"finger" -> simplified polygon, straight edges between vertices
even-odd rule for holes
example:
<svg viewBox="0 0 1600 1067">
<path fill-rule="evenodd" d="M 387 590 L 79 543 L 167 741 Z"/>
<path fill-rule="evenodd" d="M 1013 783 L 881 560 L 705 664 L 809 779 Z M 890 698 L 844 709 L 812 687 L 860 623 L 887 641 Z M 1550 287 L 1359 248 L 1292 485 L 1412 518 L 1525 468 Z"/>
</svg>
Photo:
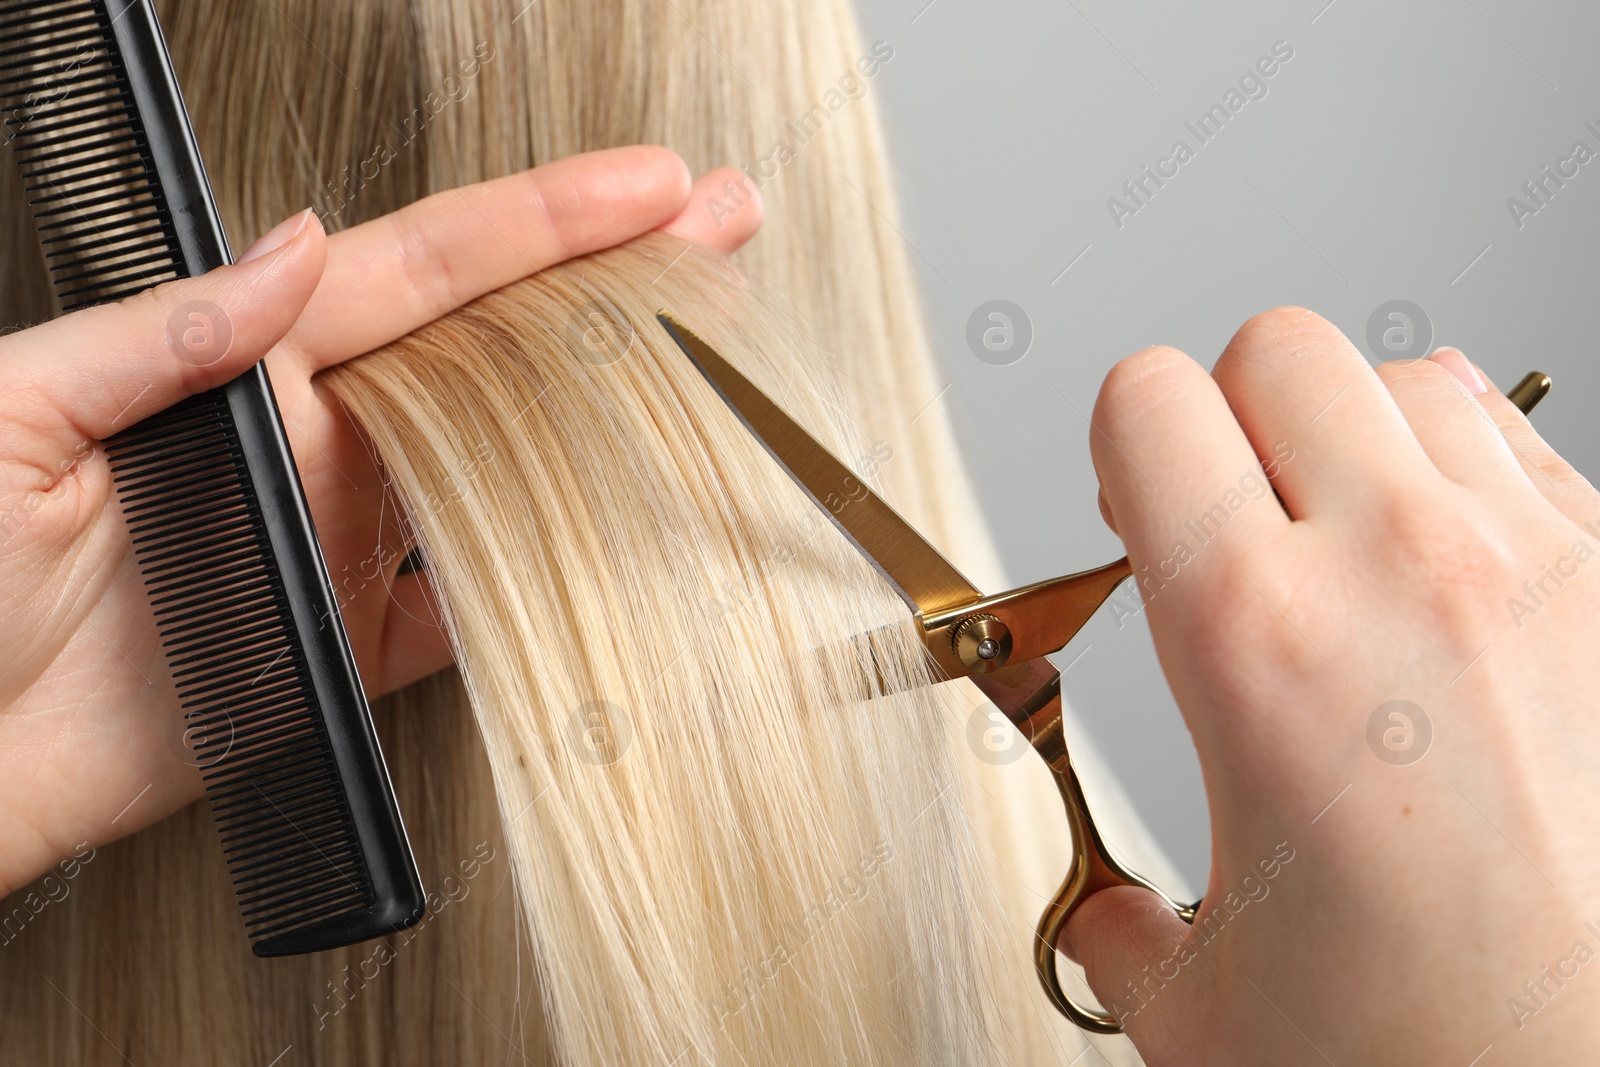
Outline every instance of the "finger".
<svg viewBox="0 0 1600 1067">
<path fill-rule="evenodd" d="M 1091 453 L 1108 507 L 1138 576 L 1147 568 L 1172 557 L 1177 544 L 1194 554 L 1208 551 L 1209 544 L 1238 537 L 1241 544 L 1288 526 L 1289 520 L 1275 502 L 1256 456 L 1212 377 L 1188 356 L 1171 348 L 1153 348 L 1122 360 L 1109 374 L 1099 393 L 1091 420 Z"/>
<path fill-rule="evenodd" d="M 1193 930 L 1156 894 L 1144 889 L 1123 886 L 1100 890 L 1082 903 L 1069 920 L 1062 937 L 1069 942 L 1073 955 L 1082 963 L 1088 983 L 1103 1007 L 1121 1021 L 1125 1029 L 1135 1035 L 1161 1029 L 1160 1017 L 1176 1012 L 1178 995 L 1167 989 L 1169 980 L 1177 975 L 1177 961 Z"/>
<path fill-rule="evenodd" d="M 246 263 L 222 267 L 197 278 L 170 282 L 122 301 L 75 312 L 6 338 L 0 345 L 0 400 L 9 423 L 28 426 L 30 439 L 49 452 L 105 438 L 196 393 L 226 383 L 256 363 L 286 334 L 311 296 L 323 271 L 327 239 L 314 215 L 308 211 L 297 219 L 297 229 L 283 245 Z"/>
<path fill-rule="evenodd" d="M 1541 437 L 1529 420 L 1492 382 L 1480 367 L 1473 367 L 1487 387 L 1477 399 L 1500 431 L 1529 481 L 1546 499 L 1571 520 L 1580 525 L 1600 520 L 1600 493 Z"/>
<path fill-rule="evenodd" d="M 1529 484 L 1503 435 L 1458 375 L 1460 369 L 1472 373 L 1459 351 L 1443 348 L 1427 359 L 1409 359 L 1383 363 L 1376 369 L 1379 378 L 1387 388 L 1414 435 L 1437 469 L 1457 484 L 1499 492 L 1526 493 Z"/>
<path fill-rule="evenodd" d="M 1291 516 L 1304 519 L 1322 513 L 1345 514 L 1362 510 L 1365 502 L 1405 492 L 1433 469 L 1394 401 L 1362 355 L 1336 328 L 1316 314 L 1299 308 L 1279 308 L 1251 318 L 1232 339 L 1212 372 L 1257 453 L 1265 456 L 1278 447 L 1293 449 L 1294 459 L 1274 482 Z"/>
<path fill-rule="evenodd" d="M 712 169 L 698 179 L 691 190 L 688 204 L 679 215 L 663 227 L 666 232 L 723 253 L 732 253 L 754 236 L 762 221 L 763 203 L 757 187 L 745 174 L 730 167 Z"/>
<path fill-rule="evenodd" d="M 415 570 L 396 576 L 390 591 L 391 602 L 383 625 L 382 650 L 375 693 L 382 695 L 441 670 L 454 661 L 437 596 L 427 570 Z"/>
<path fill-rule="evenodd" d="M 480 296 L 567 259 L 624 242 L 672 220 L 686 204 L 691 184 L 687 167 L 675 153 L 656 146 L 635 146 L 571 156 L 524 172 L 424 198 L 396 212 L 335 235 L 329 242 L 327 275 L 289 338 L 290 347 L 308 361 L 312 372 L 340 363 L 405 335 Z"/>
</svg>

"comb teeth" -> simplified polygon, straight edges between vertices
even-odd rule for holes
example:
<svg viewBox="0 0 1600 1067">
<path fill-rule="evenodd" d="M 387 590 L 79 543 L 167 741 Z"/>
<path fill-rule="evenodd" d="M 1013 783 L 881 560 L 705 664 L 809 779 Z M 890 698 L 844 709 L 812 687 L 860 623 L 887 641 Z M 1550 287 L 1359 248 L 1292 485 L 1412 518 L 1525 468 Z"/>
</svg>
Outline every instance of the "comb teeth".
<svg viewBox="0 0 1600 1067">
<path fill-rule="evenodd" d="M 193 745 L 201 766 L 250 937 L 269 939 L 326 912 L 361 911 L 373 906 L 374 894 L 316 695 L 306 683 L 309 674 L 253 492 L 241 476 L 241 459 L 223 394 L 212 391 L 116 435 L 106 446 Z"/>
<path fill-rule="evenodd" d="M 9 99 L 3 129 L 23 179 L 63 311 L 120 299 L 166 281 L 188 276 L 126 73 L 119 60 L 109 15 L 97 0 L 12 1 L 0 4 L 0 91 Z"/>
<path fill-rule="evenodd" d="M 421 918 L 423 894 L 264 369 L 258 365 L 228 386 L 190 399 L 104 442 L 195 753 L 199 759 L 255 954 L 281 955 L 329 948 L 399 930 Z M 21 172 L 46 261 L 64 311 L 113 300 L 229 262 L 226 245 L 149 0 L 0 0 L 0 92 L 7 142 Z"/>
</svg>

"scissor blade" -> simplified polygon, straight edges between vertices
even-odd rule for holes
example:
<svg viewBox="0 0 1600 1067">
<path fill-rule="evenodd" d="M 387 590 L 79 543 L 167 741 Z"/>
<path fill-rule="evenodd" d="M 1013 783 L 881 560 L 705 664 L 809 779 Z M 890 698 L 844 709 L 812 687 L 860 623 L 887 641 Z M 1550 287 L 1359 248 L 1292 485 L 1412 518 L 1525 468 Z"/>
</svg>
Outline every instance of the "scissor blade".
<svg viewBox="0 0 1600 1067">
<path fill-rule="evenodd" d="M 657 319 L 752 433 L 807 494 L 902 595 L 914 612 L 927 615 L 948 611 L 982 597 L 976 589 L 884 501 L 700 337 L 666 311 L 660 311 Z"/>
</svg>

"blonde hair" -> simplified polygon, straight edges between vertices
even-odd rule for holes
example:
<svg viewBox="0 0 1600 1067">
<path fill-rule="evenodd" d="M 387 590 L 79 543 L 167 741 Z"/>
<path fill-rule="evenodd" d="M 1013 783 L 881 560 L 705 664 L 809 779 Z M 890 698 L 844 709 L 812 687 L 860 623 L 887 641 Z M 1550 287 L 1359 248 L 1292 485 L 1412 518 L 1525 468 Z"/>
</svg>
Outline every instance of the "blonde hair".
<svg viewBox="0 0 1600 1067">
<path fill-rule="evenodd" d="M 641 308 L 657 240 L 511 288 L 339 373 L 336 385 L 379 442 L 446 587 L 483 737 L 449 672 L 379 703 L 379 729 L 434 905 L 421 930 L 317 957 L 257 962 L 246 951 L 212 829 L 201 807 L 99 852 L 72 883 L 72 900 L 45 908 L 4 952 L 0 1064 L 45 1062 L 474 1063 L 507 1058 L 611 1063 L 723 1041 L 756 1063 L 802 1058 L 1071 1063 L 1084 1044 L 1042 1001 L 1028 964 L 1032 918 L 1065 867 L 1066 836 L 1047 777 L 1031 766 L 996 769 L 941 754 L 978 701 L 958 686 L 866 702 L 837 659 L 802 657 L 894 604 L 826 530 L 717 630 L 720 642 L 676 662 L 656 579 L 745 582 L 805 510 L 745 493 L 782 487 L 643 323 L 640 358 L 594 379 L 585 403 L 609 418 L 607 434 L 546 431 L 539 452 L 495 452 L 571 491 L 562 498 L 523 489 L 529 522 L 565 523 L 595 539 L 551 548 L 542 566 L 602 551 L 629 564 L 579 578 L 567 600 L 545 601 L 552 577 L 513 607 L 492 597 L 495 573 L 452 553 L 508 550 L 490 512 L 430 511 L 426 486 L 471 455 L 407 436 L 397 385 L 420 370 L 410 344 L 448 351 L 482 383 L 492 366 L 538 370 L 532 338 L 569 353 L 568 314 L 550 286 Z M 580 151 L 646 141 L 676 148 L 696 171 L 732 161 L 759 179 L 768 222 L 740 258 L 841 360 L 796 364 L 807 389 L 779 393 L 838 445 L 881 442 L 895 457 L 880 473 L 890 499 L 983 587 L 999 579 L 956 455 L 904 244 L 866 57 L 894 62 L 860 38 L 847 0 L 615 0 L 585 5 L 495 3 L 488 0 L 213 0 L 158 3 L 230 234 L 258 235 L 311 198 L 332 230 L 380 215 L 418 197 Z M 721 494 L 660 500 L 711 560 L 694 577 L 648 542 L 621 539 L 624 483 L 571 477 L 607 455 L 641 455 L 669 396 L 630 396 L 648 370 L 682 402 L 678 437 L 656 439 L 652 470 Z M 895 855 L 827 928 L 806 967 L 786 966 L 719 1030 L 705 990 L 772 960 L 775 935 L 894 831 Z M 584 764 L 565 730 L 594 698 L 679 734 L 643 735 L 612 765 Z M 728 330 L 728 309 L 749 306 L 751 319 L 724 342 L 770 371 L 788 334 L 769 304 L 733 296 L 695 325 Z M 36 249 L 17 237 L 0 270 L 20 322 L 45 314 Z M 504 428 L 481 396 L 426 421 L 439 439 Z M 680 886 L 650 895 L 647 829 L 664 847 L 660 870 L 705 863 L 699 899 Z M 703 710 L 742 744 L 726 749 L 688 730 L 694 708 L 679 672 L 716 681 Z M 505 634 L 566 634 L 566 640 L 513 655 Z M 655 665 L 672 699 L 646 705 L 638 694 Z M 461 491 L 510 490 L 492 463 Z M 969 868 L 965 805 L 978 821 L 980 873 Z M 907 827 L 908 804 L 956 781 Z M 724 827 L 703 821 L 714 799 L 737 817 Z M 554 823 L 529 824 L 552 799 L 567 805 Z M 688 257 L 697 278 L 727 280 L 721 268 Z M 533 798 L 539 759 L 557 791 Z M 731 827 L 782 831 L 769 840 L 739 839 Z M 0 207 L 21 217 L 13 185 Z M 898 645 L 886 659 L 917 669 Z M 498 639 L 487 620 L 510 610 Z M 522 421 L 548 417 L 542 398 Z M 986 888 L 1000 871 L 1000 907 Z M 584 807 L 570 789 L 594 787 Z"/>
<path fill-rule="evenodd" d="M 973 929 L 969 840 L 958 807 L 938 802 L 953 773 L 938 730 L 940 700 L 903 602 L 743 430 L 651 317 L 662 303 L 695 320 L 845 456 L 874 456 L 873 444 L 848 432 L 837 384 L 718 262 L 672 238 L 657 236 L 562 266 L 488 297 L 397 344 L 323 376 L 370 434 L 415 522 L 487 748 L 556 1047 L 577 1063 L 749 1062 L 972 1063 L 987 1059 Z M 849 635 L 869 633 L 889 697 L 875 688 Z"/>
</svg>

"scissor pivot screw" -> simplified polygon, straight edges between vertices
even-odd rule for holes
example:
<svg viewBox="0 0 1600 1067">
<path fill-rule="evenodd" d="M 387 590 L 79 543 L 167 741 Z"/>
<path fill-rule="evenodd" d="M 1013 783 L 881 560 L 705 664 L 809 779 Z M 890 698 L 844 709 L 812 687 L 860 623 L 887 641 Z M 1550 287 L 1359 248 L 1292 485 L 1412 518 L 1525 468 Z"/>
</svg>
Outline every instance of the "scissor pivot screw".
<svg viewBox="0 0 1600 1067">
<path fill-rule="evenodd" d="M 952 649 L 967 669 L 975 673 L 988 673 L 1006 664 L 1012 649 L 1012 639 L 1009 629 L 997 617 L 986 614 L 975 614 L 962 620 L 952 631 Z"/>
</svg>

